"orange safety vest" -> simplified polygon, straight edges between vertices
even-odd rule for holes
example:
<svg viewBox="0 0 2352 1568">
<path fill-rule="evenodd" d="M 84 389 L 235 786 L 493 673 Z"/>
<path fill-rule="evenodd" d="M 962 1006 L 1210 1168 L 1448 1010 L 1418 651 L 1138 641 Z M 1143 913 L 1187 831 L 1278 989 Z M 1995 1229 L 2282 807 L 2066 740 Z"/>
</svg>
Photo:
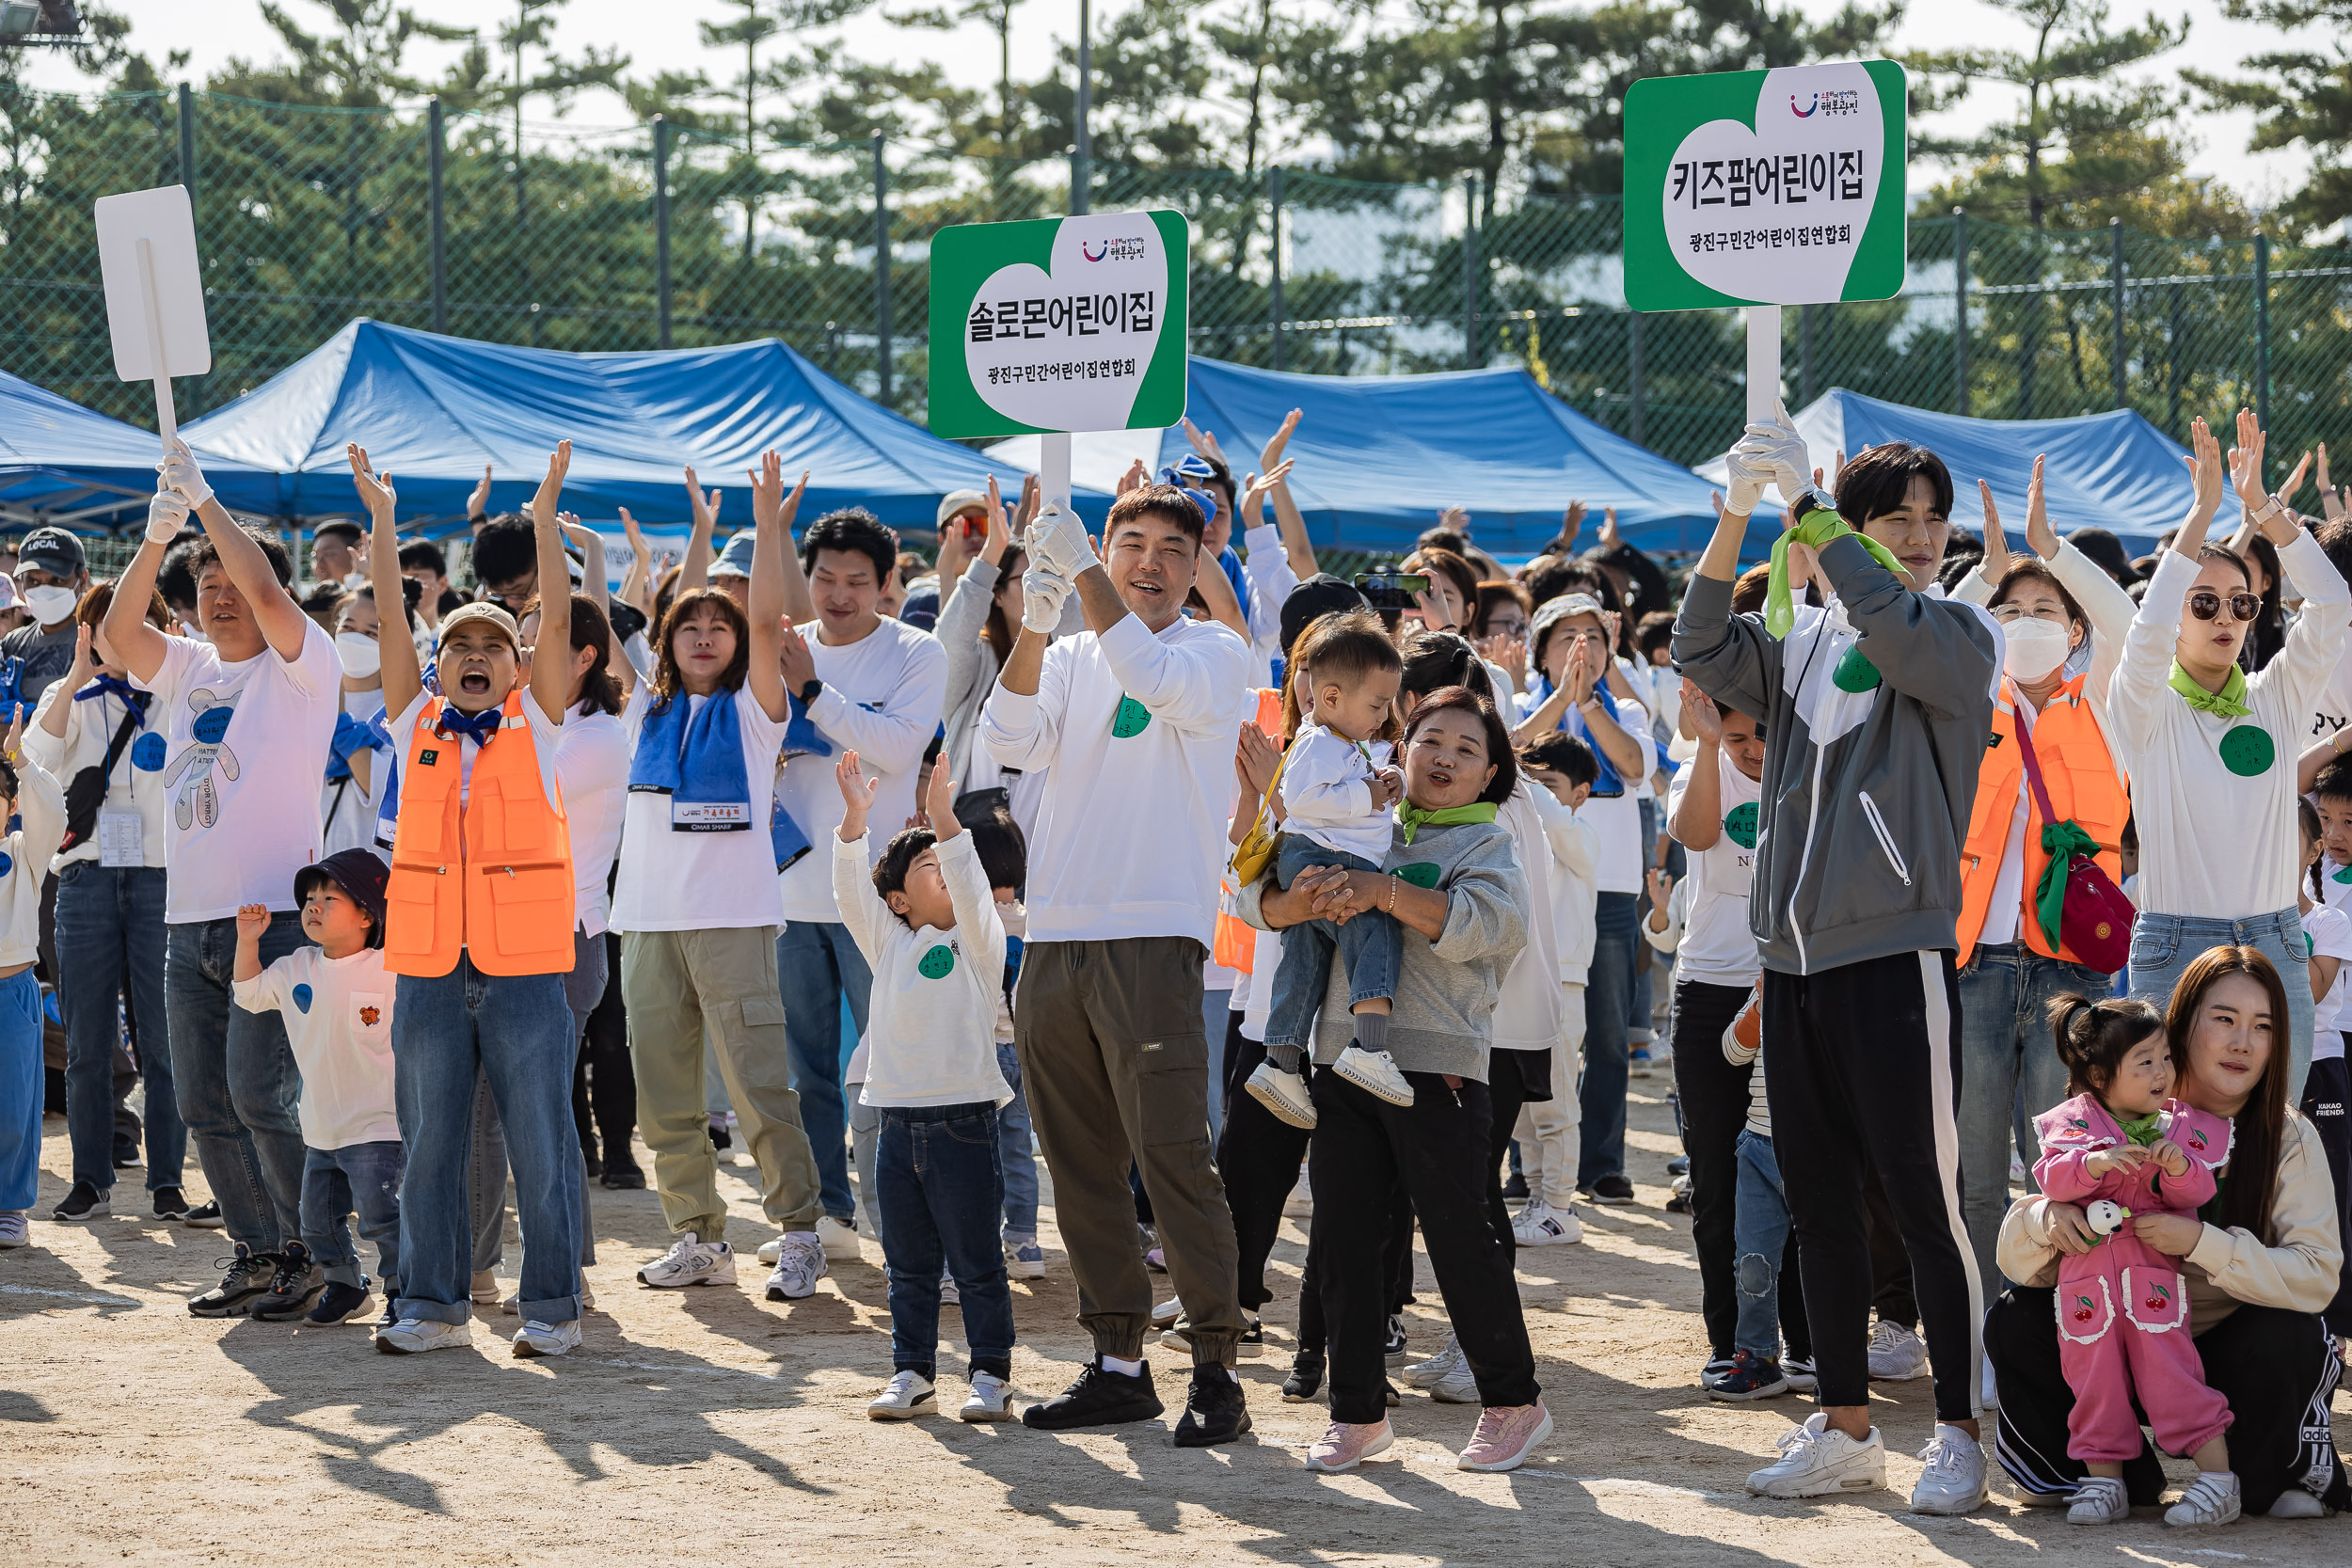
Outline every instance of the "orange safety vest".
<svg viewBox="0 0 2352 1568">
<path fill-rule="evenodd" d="M 485 975 L 522 975 L 569 972 L 574 964 L 575 894 L 568 828 L 560 795 L 544 789 L 532 734 L 520 706 L 527 694 L 519 685 L 501 705 L 502 725 L 492 744 L 477 750 L 461 803 L 461 738 L 437 731 L 444 699 L 431 696 L 418 723 L 400 775 L 401 800 L 387 892 L 386 970 L 397 974 L 433 978 L 452 973 L 463 952 Z"/>
<path fill-rule="evenodd" d="M 2080 825 L 2100 846 L 2099 865 L 2121 883 L 2120 840 L 2130 811 L 2127 783 L 2112 757 L 2085 692 L 2087 673 L 2061 686 L 2040 713 L 2031 736 L 2052 809 Z M 1960 965 L 1968 964 L 1984 926 L 2021 791 L 2031 792 L 2016 738 L 2015 689 L 2004 676 L 1962 856 L 1963 905 L 1957 927 Z M 2043 934 L 2034 908 L 2035 892 L 2049 858 L 2041 842 L 2042 813 L 2029 800 L 2021 894 L 2019 937 L 2033 952 L 2072 962 L 2082 961 L 2070 950 L 2055 949 Z"/>
</svg>

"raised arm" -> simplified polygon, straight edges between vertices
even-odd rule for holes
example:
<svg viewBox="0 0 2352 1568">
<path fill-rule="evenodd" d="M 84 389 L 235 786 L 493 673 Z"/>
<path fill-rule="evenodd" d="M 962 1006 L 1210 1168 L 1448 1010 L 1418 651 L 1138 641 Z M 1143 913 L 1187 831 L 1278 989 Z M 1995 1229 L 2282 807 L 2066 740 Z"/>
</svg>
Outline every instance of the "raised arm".
<svg viewBox="0 0 2352 1568">
<path fill-rule="evenodd" d="M 857 752 L 845 750 L 835 762 L 835 781 L 844 801 L 843 818 L 833 839 L 833 881 L 841 919 L 870 967 L 882 957 L 883 923 L 896 918 L 875 887 L 868 869 L 867 818 L 878 789 L 878 781 L 866 777 Z"/>
<path fill-rule="evenodd" d="M 582 568 L 580 593 L 609 617 L 611 598 L 605 566 L 605 545 L 601 535 L 582 523 L 575 514 L 560 511 L 556 516 L 564 540 L 580 550 Z M 542 594 L 547 579 L 542 578 Z"/>
<path fill-rule="evenodd" d="M 1202 568 L 1196 575 L 1195 585 L 1213 620 L 1232 630 L 1247 643 L 1250 637 L 1248 618 L 1219 561 L 1211 558 L 1202 550 Z"/>
<path fill-rule="evenodd" d="M 278 580 L 266 554 L 216 500 L 184 441 L 175 437 L 164 465 L 164 481 L 179 494 L 201 524 L 225 571 L 254 615 L 256 625 L 276 655 L 289 665 L 299 659 L 311 622 Z M 133 594 L 129 601 L 134 611 L 143 609 L 148 601 L 143 594 Z"/>
<path fill-rule="evenodd" d="M 374 471 L 364 448 L 348 443 L 346 454 L 358 491 L 370 515 L 373 546 L 371 550 L 369 568 L 381 624 L 379 635 L 381 682 L 388 716 L 396 719 L 406 711 L 422 689 L 420 655 L 408 628 L 397 551 L 395 518 L 397 498 L 389 474 Z"/>
<path fill-rule="evenodd" d="M 2122 657 L 2110 686 L 2109 710 L 2122 723 L 2127 752 L 2135 752 L 2145 730 L 2145 715 L 2164 699 L 2179 634 L 2184 598 L 2199 569 L 2197 557 L 2221 499 L 2223 471 L 2219 444 L 2201 417 L 2192 420 L 2190 467 L 2193 491 L 2191 506 L 2171 547 L 2162 553 L 2124 639 Z"/>
<path fill-rule="evenodd" d="M 692 519 L 688 545 L 682 561 L 676 591 L 680 596 L 707 587 L 713 533 L 724 495 L 715 487 L 707 492 L 700 488 L 695 469 L 688 466 L 684 470 Z"/>
<path fill-rule="evenodd" d="M 1722 717 L 1712 700 L 1692 689 L 1686 692 L 1685 711 L 1691 713 L 1699 746 L 1692 761 L 1678 773 L 1669 796 L 1668 831 L 1676 842 L 1695 852 L 1712 848 L 1721 837 L 1723 817 L 1720 757 Z"/>
<path fill-rule="evenodd" d="M 1749 515 L 1762 491 L 1762 480 L 1739 472 L 1711 538 L 1691 578 L 1672 633 L 1670 648 L 1675 667 L 1715 702 L 1761 720 L 1769 713 L 1772 695 L 1779 681 L 1782 644 L 1768 634 L 1758 618 L 1732 614 L 1731 596 Z"/>
<path fill-rule="evenodd" d="M 751 646 L 747 680 L 756 701 L 773 722 L 786 723 L 790 712 L 781 669 L 780 653 L 786 606 L 786 560 L 792 557 L 791 526 L 809 477 L 805 469 L 787 498 L 781 483 L 781 455 L 772 449 L 763 454 L 760 468 L 751 473 L 755 535 L 748 591 Z M 797 559 L 791 560 L 791 570 L 798 573 Z"/>
<path fill-rule="evenodd" d="M 557 509 L 571 453 L 571 442 L 567 439 L 559 442 L 531 505 L 536 548 L 540 623 L 529 673 L 530 693 L 545 716 L 555 725 L 564 723 L 569 704 L 572 604 L 562 528 Z M 587 533 L 595 551 L 584 563 L 583 579 L 594 578 L 601 598 L 602 580 L 601 542 L 591 532 Z"/>
<path fill-rule="evenodd" d="M 1251 687 L 1247 641 L 1241 636 L 1196 636 L 1173 645 L 1155 637 L 1121 605 L 1120 619 L 1097 637 L 1106 661 L 1125 690 L 1155 717 L 1185 732 L 1230 735 L 1239 716 L 1243 696 Z M 1107 590 L 1107 577 L 1097 566 L 1082 576 L 1102 580 Z"/>
</svg>

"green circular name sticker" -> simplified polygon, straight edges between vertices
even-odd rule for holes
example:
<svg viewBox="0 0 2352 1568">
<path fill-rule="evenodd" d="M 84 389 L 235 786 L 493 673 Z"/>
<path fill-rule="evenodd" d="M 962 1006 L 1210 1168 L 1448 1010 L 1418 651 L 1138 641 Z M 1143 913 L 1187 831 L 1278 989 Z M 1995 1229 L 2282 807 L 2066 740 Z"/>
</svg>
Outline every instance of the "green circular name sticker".
<svg viewBox="0 0 2352 1568">
<path fill-rule="evenodd" d="M 1870 690 L 1881 684 L 1883 677 L 1879 670 L 1856 644 L 1849 648 L 1833 672 L 1833 683 L 1840 690 L 1856 694 Z"/>
<path fill-rule="evenodd" d="M 2230 772 L 2242 777 L 2254 777 L 2268 771 L 2277 757 L 2275 742 L 2268 733 L 2258 724 L 2243 724 L 2233 728 L 2221 738 L 2217 752 Z"/>
<path fill-rule="evenodd" d="M 1756 846 L 1760 813 L 1757 802 L 1746 802 L 1736 807 L 1724 816 L 1723 826 L 1725 832 L 1740 848 L 1752 849 Z"/>
<path fill-rule="evenodd" d="M 940 944 L 932 947 L 924 954 L 918 962 L 918 973 L 926 978 L 934 980 L 946 978 L 954 970 L 956 959 L 955 953 L 949 945 Z"/>
<path fill-rule="evenodd" d="M 1128 738 L 1139 734 L 1150 724 L 1152 716 L 1148 708 L 1131 696 L 1122 696 L 1115 716 L 1112 733 L 1117 738 Z"/>
<path fill-rule="evenodd" d="M 1418 888 L 1428 890 L 1436 887 L 1439 879 L 1440 867 L 1437 863 L 1411 863 L 1395 868 L 1392 875 Z"/>
</svg>

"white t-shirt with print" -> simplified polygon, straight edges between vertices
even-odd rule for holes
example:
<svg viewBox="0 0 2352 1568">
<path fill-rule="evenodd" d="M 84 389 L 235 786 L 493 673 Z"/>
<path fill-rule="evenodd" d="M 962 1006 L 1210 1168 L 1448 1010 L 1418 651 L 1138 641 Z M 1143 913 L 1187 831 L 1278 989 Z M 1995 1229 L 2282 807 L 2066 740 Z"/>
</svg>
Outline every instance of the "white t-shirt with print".
<svg viewBox="0 0 2352 1568">
<path fill-rule="evenodd" d="M 1748 917 L 1760 808 L 1760 784 L 1742 775 L 1723 748 L 1717 747 L 1714 757 L 1724 815 L 1714 845 L 1703 850 L 1687 850 L 1687 925 L 1677 952 L 1676 977 L 1734 988 L 1753 985 L 1758 978 L 1761 963 Z M 1687 793 L 1693 768 L 1707 760 L 1703 755 L 1681 767 L 1670 786 L 1667 803 L 1669 822 Z"/>
<path fill-rule="evenodd" d="M 750 828 L 743 832 L 679 832 L 672 824 L 672 797 L 663 793 L 630 791 L 626 796 L 618 873 L 609 917 L 610 928 L 622 932 L 781 927 L 786 919 L 769 832 L 776 776 L 774 763 L 785 726 L 770 718 L 748 685 L 728 695 L 680 698 L 691 705 L 683 721 L 690 727 L 707 700 L 734 701 L 747 775 L 746 793 Z M 642 734 L 652 695 L 650 685 L 640 684 L 621 720 L 632 757 Z"/>
<path fill-rule="evenodd" d="M 395 1111 L 391 1019 L 396 981 L 385 969 L 382 950 L 364 948 L 341 959 L 328 958 L 321 948 L 304 945 L 274 961 L 252 979 L 232 981 L 233 1001 L 248 1012 L 279 1011 L 301 1078 L 297 1115 L 306 1148 L 329 1151 L 363 1143 L 401 1141 Z"/>
<path fill-rule="evenodd" d="M 294 874 L 319 858 L 322 835 L 320 789 L 338 710 L 342 670 L 329 635 L 306 617 L 302 650 L 289 662 L 267 647 L 250 659 L 225 663 L 213 643 L 170 636 L 154 679 L 138 683 L 157 695 L 150 722 L 162 725 L 167 752 L 162 782 L 171 800 L 167 827 L 167 923 L 184 924 L 232 917 L 240 906 L 256 902 L 274 911 L 293 911 Z"/>
</svg>

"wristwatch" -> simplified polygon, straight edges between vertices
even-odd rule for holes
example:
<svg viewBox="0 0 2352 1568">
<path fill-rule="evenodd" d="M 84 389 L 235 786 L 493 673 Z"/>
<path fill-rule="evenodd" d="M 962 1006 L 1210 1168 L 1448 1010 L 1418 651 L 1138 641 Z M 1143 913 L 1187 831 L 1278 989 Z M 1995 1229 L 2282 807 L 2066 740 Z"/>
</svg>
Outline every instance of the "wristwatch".
<svg viewBox="0 0 2352 1568">
<path fill-rule="evenodd" d="M 1817 512 L 1836 513 L 1836 507 L 1835 500 L 1816 487 L 1808 486 L 1792 499 L 1788 509 L 1792 523 L 1802 523 L 1808 515 Z"/>
<path fill-rule="evenodd" d="M 799 694 L 803 706 L 812 706 L 823 690 L 823 683 L 820 678 L 813 677 L 802 686 Z"/>
</svg>

